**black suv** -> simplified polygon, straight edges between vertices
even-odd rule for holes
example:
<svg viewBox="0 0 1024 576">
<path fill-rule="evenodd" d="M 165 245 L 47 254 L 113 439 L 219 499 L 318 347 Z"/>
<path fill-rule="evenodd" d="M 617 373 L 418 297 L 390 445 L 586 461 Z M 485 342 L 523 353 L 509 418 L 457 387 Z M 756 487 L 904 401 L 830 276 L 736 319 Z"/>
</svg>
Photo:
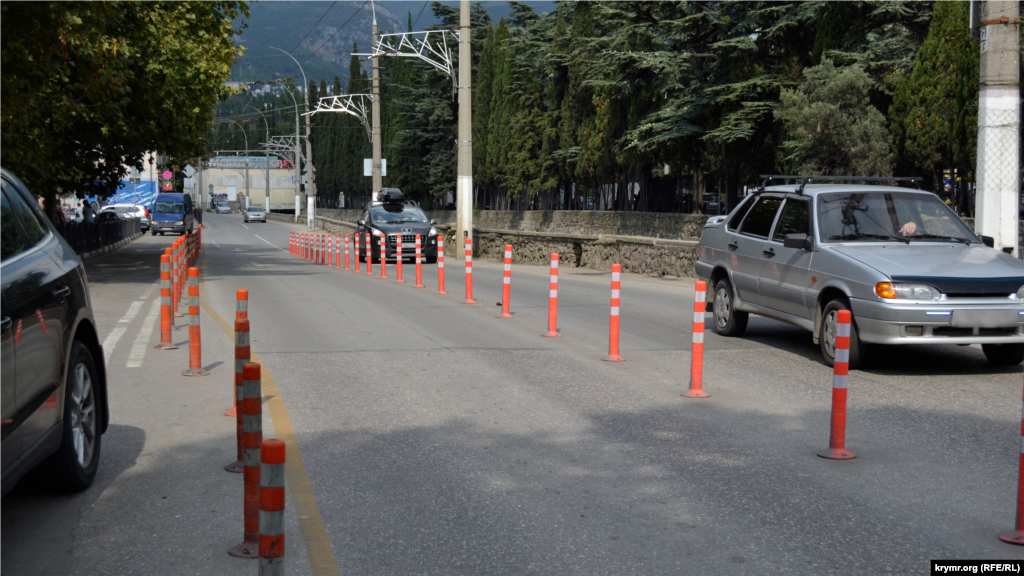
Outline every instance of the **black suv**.
<svg viewBox="0 0 1024 576">
<path fill-rule="evenodd" d="M 433 227 L 436 221 L 428 219 L 422 210 L 413 203 L 404 201 L 404 197 L 398 189 L 386 189 L 382 193 L 382 202 L 374 203 L 363 213 L 358 221 L 358 233 L 362 244 L 367 234 L 371 235 L 371 250 L 374 261 L 380 261 L 380 239 L 382 235 L 386 238 L 385 247 L 385 257 L 389 259 L 397 258 L 397 237 L 401 234 L 403 246 L 403 259 L 415 259 L 415 235 L 421 235 L 421 255 L 427 263 L 437 263 L 437 230 Z M 360 261 L 365 260 L 365 247 L 361 252 Z"/>
<path fill-rule="evenodd" d="M 2 312 L 0 400 L 0 453 L 2 457 L 2 494 L 9 492 L 26 473 L 42 463 L 41 479 L 69 491 L 83 490 L 92 483 L 99 465 L 101 438 L 109 421 L 105 368 L 90 301 L 85 271 L 81 261 L 40 210 L 37 202 L 16 177 L 1 169 L 2 203 L 0 210 L 0 283 L 2 287 Z"/>
</svg>

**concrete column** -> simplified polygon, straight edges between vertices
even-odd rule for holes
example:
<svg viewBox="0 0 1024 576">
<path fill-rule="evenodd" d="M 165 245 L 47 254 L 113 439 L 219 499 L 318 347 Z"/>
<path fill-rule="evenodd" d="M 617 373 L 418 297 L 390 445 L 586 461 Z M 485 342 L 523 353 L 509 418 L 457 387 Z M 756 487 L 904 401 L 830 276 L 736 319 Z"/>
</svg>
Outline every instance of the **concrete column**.
<svg viewBox="0 0 1024 576">
<path fill-rule="evenodd" d="M 461 0 L 460 5 L 458 98 L 457 187 L 456 207 L 457 213 L 455 248 L 458 260 L 465 260 L 465 255 L 463 249 L 465 238 L 472 239 L 473 219 L 472 131 L 471 82 L 471 59 L 470 0 Z"/>
<path fill-rule="evenodd" d="M 380 90 L 379 57 L 372 57 L 372 64 L 372 184 L 372 190 L 371 201 L 378 200 L 382 189 L 382 175 L 381 164 L 382 154 L 380 108 L 381 95 Z M 371 53 L 375 51 L 378 38 L 378 29 L 375 14 L 372 26 L 372 38 Z"/>
</svg>

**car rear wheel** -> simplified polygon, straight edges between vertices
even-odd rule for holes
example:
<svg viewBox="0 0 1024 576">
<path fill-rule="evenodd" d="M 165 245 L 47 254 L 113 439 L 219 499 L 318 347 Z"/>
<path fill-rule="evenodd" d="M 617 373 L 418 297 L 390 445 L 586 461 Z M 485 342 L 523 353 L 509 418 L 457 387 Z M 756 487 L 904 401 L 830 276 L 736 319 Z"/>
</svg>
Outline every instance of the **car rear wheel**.
<svg viewBox="0 0 1024 576">
<path fill-rule="evenodd" d="M 715 332 L 722 336 L 733 337 L 741 336 L 745 330 L 749 319 L 749 313 L 735 310 L 732 287 L 728 279 L 722 279 L 716 284 L 713 305 L 713 315 Z"/>
<path fill-rule="evenodd" d="M 1024 361 L 1024 344 L 983 344 L 982 349 L 984 354 L 990 363 L 997 365 L 1007 366 L 1019 364 Z"/>
<path fill-rule="evenodd" d="M 99 382 L 95 365 L 91 353 L 82 343 L 76 340 L 72 345 L 68 374 L 66 380 L 62 440 L 59 448 L 41 467 L 42 477 L 53 483 L 58 489 L 69 492 L 82 491 L 90 486 L 97 472 L 101 445 L 99 401 L 95 385 Z"/>
<path fill-rule="evenodd" d="M 845 300 L 836 299 L 829 302 L 822 312 L 822 318 L 819 330 L 819 343 L 823 357 L 827 365 L 834 366 L 835 346 L 838 327 L 838 310 L 850 310 L 850 306 Z M 853 369 L 859 368 L 864 362 L 866 345 L 859 340 L 859 333 L 851 311 L 851 321 L 848 368 Z"/>
</svg>

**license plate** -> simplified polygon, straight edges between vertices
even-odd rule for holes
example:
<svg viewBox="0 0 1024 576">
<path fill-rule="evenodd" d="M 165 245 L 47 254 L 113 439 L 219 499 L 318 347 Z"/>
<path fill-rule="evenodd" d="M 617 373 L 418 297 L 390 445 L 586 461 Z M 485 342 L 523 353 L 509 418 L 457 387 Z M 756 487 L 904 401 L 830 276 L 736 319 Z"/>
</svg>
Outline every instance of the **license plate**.
<svg viewBox="0 0 1024 576">
<path fill-rule="evenodd" d="M 970 328 L 977 327 L 982 328 L 1013 327 L 1018 325 L 1018 310 L 969 310 L 955 310 L 952 316 L 951 325 L 954 327 L 961 327 Z"/>
</svg>

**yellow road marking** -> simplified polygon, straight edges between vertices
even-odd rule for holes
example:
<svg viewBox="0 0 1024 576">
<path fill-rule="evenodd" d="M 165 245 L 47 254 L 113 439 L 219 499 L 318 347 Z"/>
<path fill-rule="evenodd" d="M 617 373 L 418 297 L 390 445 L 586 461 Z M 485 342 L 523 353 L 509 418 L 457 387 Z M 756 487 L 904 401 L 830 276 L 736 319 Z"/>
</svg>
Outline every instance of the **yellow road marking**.
<svg viewBox="0 0 1024 576">
<path fill-rule="evenodd" d="M 287 482 L 296 511 L 312 574 L 316 576 L 332 576 L 340 574 L 304 463 L 287 410 L 275 381 L 256 353 L 252 351 L 251 360 L 262 365 L 262 388 L 277 437 L 285 443 L 287 454 L 285 470 Z M 205 291 L 200 288 L 200 303 L 202 310 L 215 320 L 233 345 L 234 339 L 234 328 L 209 305 L 203 295 Z M 200 284 L 204 283 L 205 259 L 204 250 L 200 265 Z"/>
</svg>

